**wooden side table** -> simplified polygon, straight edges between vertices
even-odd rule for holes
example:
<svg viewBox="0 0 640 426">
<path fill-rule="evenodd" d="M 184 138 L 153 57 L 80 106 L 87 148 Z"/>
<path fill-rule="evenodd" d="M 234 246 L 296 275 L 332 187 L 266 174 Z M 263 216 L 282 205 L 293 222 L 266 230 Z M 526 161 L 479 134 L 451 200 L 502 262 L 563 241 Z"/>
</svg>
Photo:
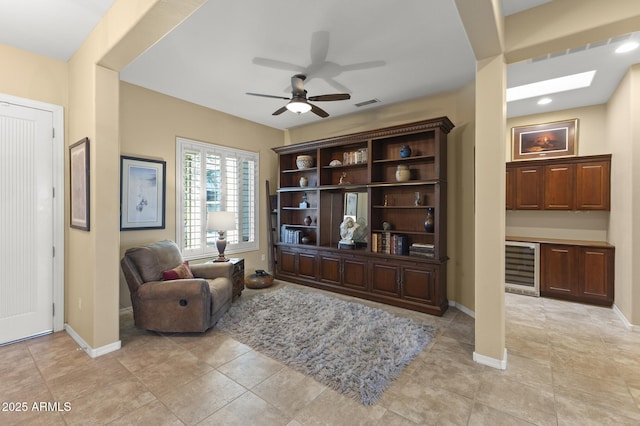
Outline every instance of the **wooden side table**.
<svg viewBox="0 0 640 426">
<path fill-rule="evenodd" d="M 230 258 L 229 261 L 233 266 L 232 276 L 233 290 L 233 299 L 239 297 L 244 289 L 244 258 Z"/>
</svg>

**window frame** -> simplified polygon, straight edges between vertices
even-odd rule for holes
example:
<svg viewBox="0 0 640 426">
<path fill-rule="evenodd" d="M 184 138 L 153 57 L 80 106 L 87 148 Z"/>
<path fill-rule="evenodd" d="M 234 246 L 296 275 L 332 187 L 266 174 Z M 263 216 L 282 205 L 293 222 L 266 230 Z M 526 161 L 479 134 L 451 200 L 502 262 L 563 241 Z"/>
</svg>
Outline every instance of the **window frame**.
<svg viewBox="0 0 640 426">
<path fill-rule="evenodd" d="M 241 239 L 243 201 L 242 161 L 253 161 L 256 169 L 248 176 L 252 176 L 253 196 L 253 241 L 233 243 L 227 243 L 225 250 L 226 255 L 254 250 L 258 250 L 260 245 L 259 236 L 259 191 L 258 187 L 259 173 L 259 153 L 180 137 L 176 137 L 176 168 L 175 193 L 176 217 L 175 226 L 176 242 L 180 248 L 185 259 L 189 260 L 219 255 L 215 244 L 207 246 L 207 233 L 206 228 L 207 206 L 206 155 L 211 154 L 235 158 L 238 162 L 238 181 L 237 206 L 239 239 Z M 195 249 L 185 249 L 184 244 L 184 189 L 184 160 L 185 152 L 196 152 L 200 154 L 201 173 L 200 180 L 200 221 L 203 225 L 200 234 L 200 247 Z M 221 189 L 224 191 L 224 181 Z M 226 167 L 223 163 L 220 167 Z"/>
</svg>

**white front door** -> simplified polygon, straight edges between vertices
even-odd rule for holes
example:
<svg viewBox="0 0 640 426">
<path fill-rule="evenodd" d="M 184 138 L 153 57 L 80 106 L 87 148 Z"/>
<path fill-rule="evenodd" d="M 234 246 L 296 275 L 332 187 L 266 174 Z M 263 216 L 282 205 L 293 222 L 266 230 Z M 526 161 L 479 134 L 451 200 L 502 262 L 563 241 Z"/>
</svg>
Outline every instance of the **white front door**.
<svg viewBox="0 0 640 426">
<path fill-rule="evenodd" d="M 49 111 L 0 102 L 0 344 L 38 335 L 53 331 L 53 254 L 54 216 L 53 193 L 53 113 Z"/>
</svg>

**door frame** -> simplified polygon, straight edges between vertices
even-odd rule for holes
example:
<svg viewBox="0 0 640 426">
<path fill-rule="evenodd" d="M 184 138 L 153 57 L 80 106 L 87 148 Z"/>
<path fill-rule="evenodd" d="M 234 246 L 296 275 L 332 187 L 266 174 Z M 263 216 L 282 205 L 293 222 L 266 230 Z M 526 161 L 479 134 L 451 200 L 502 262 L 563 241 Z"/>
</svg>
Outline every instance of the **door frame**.
<svg viewBox="0 0 640 426">
<path fill-rule="evenodd" d="M 64 269 L 65 241 L 64 237 L 65 231 L 64 210 L 65 202 L 64 169 L 65 148 L 64 125 L 64 110 L 62 106 L 47 103 L 0 93 L 0 103 L 4 103 L 51 112 L 53 121 L 53 135 L 52 178 L 54 195 L 53 199 L 53 242 L 54 246 L 53 269 L 53 302 L 55 307 L 53 313 L 53 332 L 64 330 L 65 297 L 64 292 Z"/>
</svg>

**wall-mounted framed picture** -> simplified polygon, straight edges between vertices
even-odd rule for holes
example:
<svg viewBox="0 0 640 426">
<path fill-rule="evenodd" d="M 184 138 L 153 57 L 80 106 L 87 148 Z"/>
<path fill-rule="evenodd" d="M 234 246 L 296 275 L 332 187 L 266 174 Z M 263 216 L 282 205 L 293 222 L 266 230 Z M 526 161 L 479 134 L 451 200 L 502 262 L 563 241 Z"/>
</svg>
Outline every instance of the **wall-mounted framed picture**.
<svg viewBox="0 0 640 426">
<path fill-rule="evenodd" d="M 90 230 L 90 154 L 89 139 L 85 137 L 69 147 L 70 161 L 70 227 L 78 229 L 88 231 Z"/>
<path fill-rule="evenodd" d="M 121 217 L 120 230 L 128 230 L 165 229 L 165 195 L 166 173 L 166 162 L 162 161 L 126 156 L 121 156 Z"/>
<path fill-rule="evenodd" d="M 512 127 L 512 161 L 517 161 L 548 158 L 555 157 L 568 157 L 577 155 L 577 135 L 578 119 L 572 119 L 570 120 L 516 127 Z"/>
</svg>

